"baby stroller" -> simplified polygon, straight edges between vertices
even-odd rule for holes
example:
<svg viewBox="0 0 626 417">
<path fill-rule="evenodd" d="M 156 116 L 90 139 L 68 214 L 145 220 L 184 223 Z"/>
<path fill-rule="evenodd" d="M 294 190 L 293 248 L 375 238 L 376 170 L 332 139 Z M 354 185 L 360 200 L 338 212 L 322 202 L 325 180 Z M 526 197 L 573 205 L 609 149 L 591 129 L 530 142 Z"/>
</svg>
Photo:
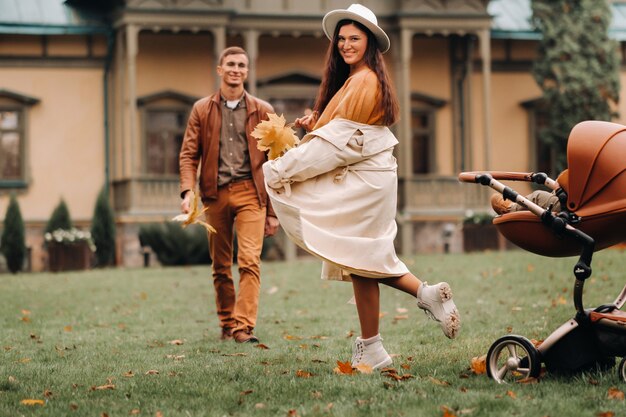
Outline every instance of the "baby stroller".
<svg viewBox="0 0 626 417">
<path fill-rule="evenodd" d="M 495 341 L 489 349 L 486 360 L 488 375 L 499 383 L 539 377 L 542 362 L 548 372 L 565 375 L 596 369 L 607 370 L 614 366 L 616 357 L 623 357 L 618 367 L 619 379 L 626 381 L 626 314 L 621 308 L 626 301 L 626 284 L 613 303 L 590 309 L 583 308 L 583 289 L 586 279 L 590 277 L 593 251 L 603 249 L 626 240 L 626 126 L 600 121 L 585 121 L 575 126 L 569 136 L 567 152 L 568 169 L 555 180 L 542 173 L 490 172 L 464 172 L 459 175 L 459 180 L 488 186 L 500 193 L 505 200 L 510 200 L 529 209 L 524 211 L 510 212 L 494 218 L 493 223 L 506 238 L 521 248 L 537 254 L 551 257 L 580 256 L 573 270 L 575 278 L 573 297 L 576 315 L 558 328 L 537 346 L 525 337 L 514 335 L 507 335 Z M 561 211 L 556 213 L 537 205 L 498 180 L 535 182 L 544 185 L 555 192 L 561 204 Z"/>
</svg>

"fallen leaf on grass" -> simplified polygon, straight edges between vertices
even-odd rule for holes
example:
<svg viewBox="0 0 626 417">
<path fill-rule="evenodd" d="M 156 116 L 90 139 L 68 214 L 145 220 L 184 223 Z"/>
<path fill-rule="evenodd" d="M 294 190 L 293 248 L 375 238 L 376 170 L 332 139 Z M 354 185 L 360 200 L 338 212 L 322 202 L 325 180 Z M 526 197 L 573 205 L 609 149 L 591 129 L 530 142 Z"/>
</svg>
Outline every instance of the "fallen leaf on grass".
<svg viewBox="0 0 626 417">
<path fill-rule="evenodd" d="M 234 356 L 232 357 L 241 356 L 247 356 L 247 353 L 242 352 L 240 353 L 224 354 L 220 355 L 223 356 Z"/>
<path fill-rule="evenodd" d="M 176 361 L 181 360 L 185 358 L 185 355 L 177 355 L 169 354 L 165 356 L 168 359 L 172 359 Z"/>
<path fill-rule="evenodd" d="M 175 340 L 169 341 L 168 343 L 172 345 L 182 345 L 185 343 L 181 340 L 177 339 Z"/>
<path fill-rule="evenodd" d="M 40 406 L 44 406 L 45 405 L 45 401 L 44 400 L 36 399 L 24 399 L 20 401 L 20 404 L 31 406 L 40 405 Z"/>
<path fill-rule="evenodd" d="M 124 377 L 134 377 L 135 375 L 132 370 L 129 371 L 123 374 Z"/>
<path fill-rule="evenodd" d="M 64 326 L 63 330 L 66 332 L 72 332 L 73 328 L 71 325 L 67 325 L 65 326 Z"/>
<path fill-rule="evenodd" d="M 515 381 L 519 384 L 529 384 L 538 383 L 539 381 L 539 379 L 534 377 L 526 377 Z"/>
<path fill-rule="evenodd" d="M 595 415 L 598 417 L 614 417 L 615 415 L 615 413 L 611 411 L 605 411 L 607 412 L 602 412 Z"/>
<path fill-rule="evenodd" d="M 132 409 L 129 413 L 129 415 L 139 415 L 140 413 L 140 409 Z"/>
<path fill-rule="evenodd" d="M 144 374 L 147 375 L 158 375 L 159 373 L 159 371 L 157 370 L 149 370 Z"/>
<path fill-rule="evenodd" d="M 429 377 L 429 380 L 436 385 L 443 386 L 450 386 L 450 383 L 446 381 L 440 380 L 436 378 L 432 377 Z"/>
<path fill-rule="evenodd" d="M 482 355 L 484 356 L 476 357 L 472 358 L 471 363 L 471 369 L 474 374 L 478 375 L 485 374 L 486 372 L 486 355 Z"/>
<path fill-rule="evenodd" d="M 408 374 L 399 375 L 395 369 L 393 368 L 383 368 L 385 369 L 381 370 L 382 375 L 386 376 L 397 381 L 404 381 L 414 377 L 413 375 L 406 373 Z"/>
<path fill-rule="evenodd" d="M 241 390 L 240 395 L 248 395 L 254 392 L 253 390 L 244 390 L 246 391 L 242 391 Z"/>
<path fill-rule="evenodd" d="M 370 374 L 373 372 L 373 368 L 369 365 L 365 364 L 360 364 L 356 366 L 355 369 L 361 373 L 366 374 Z"/>
<path fill-rule="evenodd" d="M 106 385 L 96 386 L 92 386 L 91 389 L 92 391 L 99 390 L 113 390 L 115 389 L 115 385 L 113 384 L 104 384 Z"/>
<path fill-rule="evenodd" d="M 350 362 L 345 362 L 337 361 L 337 367 L 334 368 L 334 372 L 337 374 L 344 375 L 352 375 L 356 372 L 355 371 L 352 367 Z"/>
<path fill-rule="evenodd" d="M 296 373 L 296 377 L 303 378 L 309 378 L 313 376 L 314 376 L 314 374 L 310 372 L 302 370 L 297 370 Z"/>
<path fill-rule="evenodd" d="M 442 417 L 456 417 L 456 415 L 453 410 L 446 406 L 441 406 L 441 410 L 443 411 Z"/>
<path fill-rule="evenodd" d="M 621 400 L 622 402 L 625 398 L 624 392 L 615 387 L 611 387 L 610 389 L 609 387 L 608 393 L 607 395 L 608 399 Z"/>
<path fill-rule="evenodd" d="M 515 393 L 513 391 L 509 390 L 505 394 L 511 398 L 516 399 L 517 397 Z"/>
<path fill-rule="evenodd" d="M 53 395 L 52 391 L 51 391 L 47 389 L 45 391 L 44 389 L 44 394 L 43 394 L 45 398 L 51 398 Z"/>
</svg>

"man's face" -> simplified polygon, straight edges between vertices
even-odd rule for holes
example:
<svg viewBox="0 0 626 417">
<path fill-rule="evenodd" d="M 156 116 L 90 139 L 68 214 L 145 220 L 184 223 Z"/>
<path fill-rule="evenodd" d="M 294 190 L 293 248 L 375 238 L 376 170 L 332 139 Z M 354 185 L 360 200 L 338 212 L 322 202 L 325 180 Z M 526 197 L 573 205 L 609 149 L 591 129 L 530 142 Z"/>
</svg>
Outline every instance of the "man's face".
<svg viewBox="0 0 626 417">
<path fill-rule="evenodd" d="M 238 87 L 242 85 L 247 78 L 248 72 L 248 57 L 244 54 L 232 54 L 225 57 L 222 62 L 217 68 L 217 73 L 222 79 L 222 83 L 230 87 Z"/>
</svg>

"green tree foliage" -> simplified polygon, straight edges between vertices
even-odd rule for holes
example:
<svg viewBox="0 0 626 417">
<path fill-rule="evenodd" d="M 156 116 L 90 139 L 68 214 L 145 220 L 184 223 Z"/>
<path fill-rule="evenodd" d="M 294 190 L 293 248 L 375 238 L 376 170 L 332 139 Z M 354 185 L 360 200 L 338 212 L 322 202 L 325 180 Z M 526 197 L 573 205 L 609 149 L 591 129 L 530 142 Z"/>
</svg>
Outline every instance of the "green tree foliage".
<svg viewBox="0 0 626 417">
<path fill-rule="evenodd" d="M 9 203 L 4 221 L 4 226 L 2 235 L 0 239 L 0 248 L 6 260 L 8 268 L 12 273 L 16 273 L 21 270 L 26 256 L 25 232 L 25 228 L 19 205 L 15 196 L 12 195 Z"/>
<path fill-rule="evenodd" d="M 116 231 L 114 213 L 110 204 L 106 187 L 104 187 L 99 194 L 96 203 L 92 220 L 91 235 L 96 248 L 95 256 L 97 266 L 105 266 L 110 265 L 114 262 L 115 256 L 115 239 Z"/>
<path fill-rule="evenodd" d="M 183 265 L 206 264 L 212 263 L 209 253 L 208 238 L 205 229 L 199 226 L 191 226 L 183 229 L 179 222 L 167 222 L 165 223 L 157 223 L 142 225 L 139 231 L 139 240 L 142 247 L 150 247 L 155 253 L 159 261 L 162 265 Z"/>
<path fill-rule="evenodd" d="M 69 210 L 64 200 L 62 198 L 60 202 L 54 210 L 46 226 L 44 233 L 50 233 L 58 229 L 69 230 L 73 227 Z"/>
<path fill-rule="evenodd" d="M 566 167 L 566 150 L 569 133 L 575 124 L 585 120 L 602 120 L 609 121 L 617 115 L 613 112 L 619 99 L 619 68 L 618 43 L 608 38 L 608 30 L 611 20 L 611 12 L 607 0 L 532 0 L 533 24 L 543 34 L 539 46 L 539 56 L 533 67 L 533 76 L 543 92 L 543 96 L 548 112 L 548 127 L 539 133 L 540 139 L 556 150 L 558 171 Z"/>
</svg>

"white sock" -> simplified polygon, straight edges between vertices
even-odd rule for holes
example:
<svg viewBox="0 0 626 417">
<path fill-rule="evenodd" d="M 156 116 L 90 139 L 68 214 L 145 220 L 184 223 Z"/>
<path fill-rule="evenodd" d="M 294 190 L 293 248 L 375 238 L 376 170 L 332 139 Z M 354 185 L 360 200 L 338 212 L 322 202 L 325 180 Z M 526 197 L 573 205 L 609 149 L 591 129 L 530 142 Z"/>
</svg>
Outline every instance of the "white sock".
<svg viewBox="0 0 626 417">
<path fill-rule="evenodd" d="M 361 338 L 361 340 L 365 345 L 369 345 L 378 341 L 381 341 L 382 339 L 379 333 L 376 335 L 367 339 L 365 339 Z"/>
</svg>

